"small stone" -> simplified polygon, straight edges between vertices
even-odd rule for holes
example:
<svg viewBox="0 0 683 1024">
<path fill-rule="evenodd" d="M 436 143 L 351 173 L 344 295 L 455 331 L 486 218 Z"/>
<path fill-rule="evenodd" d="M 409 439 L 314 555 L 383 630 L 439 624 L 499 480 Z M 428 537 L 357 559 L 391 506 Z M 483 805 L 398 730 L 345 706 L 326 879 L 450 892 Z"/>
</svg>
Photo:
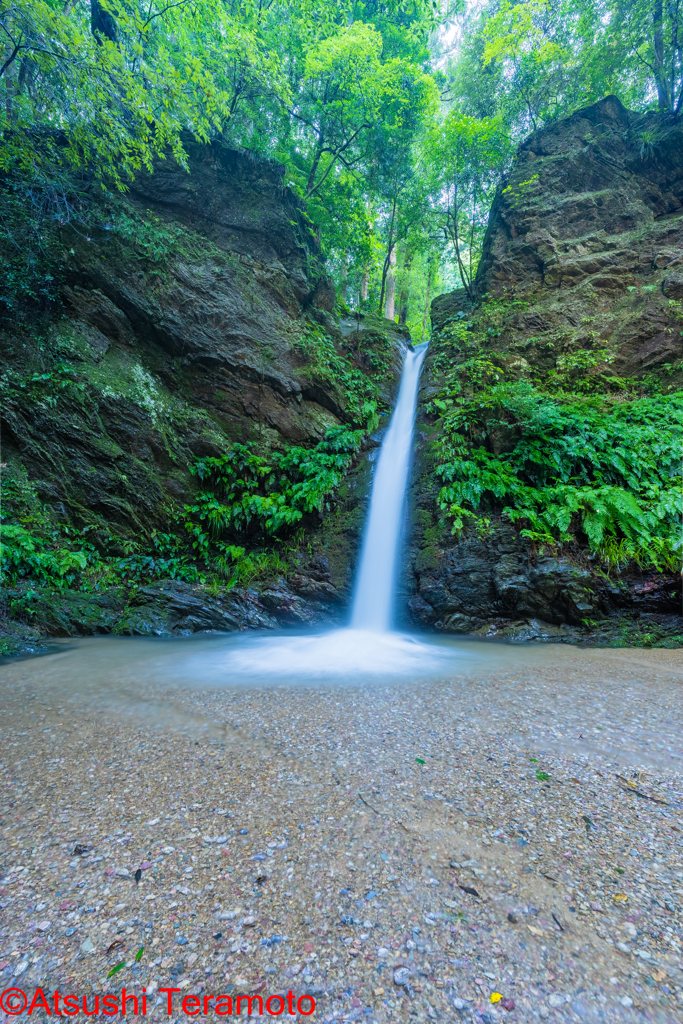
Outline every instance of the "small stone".
<svg viewBox="0 0 683 1024">
<path fill-rule="evenodd" d="M 186 937 L 180 936 L 175 940 L 177 944 L 182 946 L 188 944 L 188 940 Z"/>
<path fill-rule="evenodd" d="M 409 981 L 411 972 L 407 967 L 399 967 L 394 970 L 393 975 L 393 979 L 395 984 L 400 987 L 403 987 L 407 985 Z"/>
<path fill-rule="evenodd" d="M 632 998 L 625 994 L 620 1000 L 621 1005 L 625 1007 L 630 1007 L 634 1004 Z"/>
<path fill-rule="evenodd" d="M 385 994 L 385 990 L 382 986 L 377 988 L 373 989 L 373 994 L 378 997 L 380 997 L 384 995 Z"/>
<path fill-rule="evenodd" d="M 558 1008 L 564 1005 L 566 1001 L 564 996 L 557 993 L 552 993 L 548 998 L 548 1004 L 554 1008 Z"/>
<path fill-rule="evenodd" d="M 18 963 L 15 967 L 13 973 L 13 977 L 20 977 L 28 968 L 29 964 L 27 960 L 23 960 Z"/>
<path fill-rule="evenodd" d="M 44 932 L 50 929 L 51 923 L 48 919 L 40 922 L 36 925 L 37 929 Z"/>
<path fill-rule="evenodd" d="M 453 1000 L 453 1004 L 456 1009 L 460 1010 L 465 1009 L 467 1004 L 463 999 L 459 997 L 455 997 Z"/>
<path fill-rule="evenodd" d="M 631 950 L 627 944 L 623 942 L 617 942 L 615 947 L 625 954 L 630 954 Z"/>
<path fill-rule="evenodd" d="M 80 947 L 82 951 L 87 953 L 93 951 L 95 947 L 94 943 L 90 939 L 86 939 L 82 942 Z"/>
</svg>

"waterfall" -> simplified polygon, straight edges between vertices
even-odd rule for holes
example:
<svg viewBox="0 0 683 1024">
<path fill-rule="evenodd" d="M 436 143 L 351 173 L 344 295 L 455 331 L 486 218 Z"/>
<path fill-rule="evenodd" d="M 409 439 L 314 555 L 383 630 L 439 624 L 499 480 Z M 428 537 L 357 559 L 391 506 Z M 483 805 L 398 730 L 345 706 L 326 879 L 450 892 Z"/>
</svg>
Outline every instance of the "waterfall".
<svg viewBox="0 0 683 1024">
<path fill-rule="evenodd" d="M 296 684 L 306 680 L 349 682 L 385 678 L 422 678 L 442 672 L 448 657 L 448 649 L 422 643 L 412 637 L 390 631 L 391 617 L 403 511 L 405 503 L 419 376 L 427 345 L 406 354 L 396 407 L 380 451 L 374 479 L 352 612 L 351 628 L 340 628 L 319 634 L 246 638 L 239 648 L 231 651 L 229 665 L 231 680 L 291 681 Z"/>
<path fill-rule="evenodd" d="M 402 373 L 397 403 L 385 438 L 381 447 L 372 489 L 369 514 L 363 544 L 352 614 L 351 628 L 377 632 L 387 632 L 390 626 L 402 516 L 407 485 L 418 387 L 421 368 L 427 346 L 423 345 L 418 350 L 407 352 Z"/>
</svg>

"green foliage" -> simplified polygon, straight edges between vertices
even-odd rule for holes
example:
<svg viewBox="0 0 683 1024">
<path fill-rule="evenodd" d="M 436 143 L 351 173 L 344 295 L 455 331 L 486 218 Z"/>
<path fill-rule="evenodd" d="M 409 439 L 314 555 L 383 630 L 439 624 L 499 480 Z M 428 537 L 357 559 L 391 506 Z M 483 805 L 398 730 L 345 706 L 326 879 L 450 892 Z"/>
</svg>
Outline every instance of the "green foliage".
<svg viewBox="0 0 683 1024">
<path fill-rule="evenodd" d="M 527 380 L 504 381 L 502 369 L 481 357 L 462 364 L 456 383 L 434 401 L 434 410 L 442 414 L 443 436 L 439 444 L 437 474 L 443 483 L 439 499 L 442 510 L 451 520 L 456 534 L 482 509 L 498 512 L 521 527 L 521 534 L 537 545 L 585 545 L 609 564 L 635 559 L 644 564 L 674 566 L 679 558 L 681 519 L 680 492 L 680 440 L 683 423 L 683 397 L 679 394 L 608 403 L 599 398 L 548 394 Z"/>
<path fill-rule="evenodd" d="M 195 504 L 185 506 L 186 528 L 199 555 L 208 560 L 214 546 L 223 559 L 241 561 L 246 551 L 233 541 L 265 541 L 288 533 L 309 513 L 323 510 L 329 497 L 338 486 L 359 448 L 364 432 L 338 427 L 328 431 L 324 440 L 311 450 L 293 446 L 284 453 L 272 453 L 267 457 L 255 455 L 249 445 L 235 444 L 224 456 L 201 459 L 191 467 L 206 489 L 200 493 Z"/>
<path fill-rule="evenodd" d="M 4 585 L 14 585 L 19 578 L 30 578 L 41 584 L 60 589 L 70 586 L 80 578 L 92 559 L 92 548 L 89 544 L 85 549 L 73 550 L 64 547 L 51 545 L 30 533 L 20 525 L 2 524 L 2 558 L 0 563 Z"/>
<path fill-rule="evenodd" d="M 133 552 L 123 557 L 103 555 L 88 538 L 89 530 L 78 531 L 65 526 L 49 533 L 44 529 L 31 529 L 21 524 L 4 522 L 0 529 L 0 574 L 4 586 L 9 587 L 30 583 L 58 590 L 68 589 L 99 590 L 122 584 L 126 585 L 161 578 L 170 578 L 194 582 L 200 579 L 200 574 L 178 538 L 172 535 L 154 532 L 151 539 L 151 551 L 144 554 Z M 22 599 L 30 605 L 30 599 L 24 595 Z"/>
<path fill-rule="evenodd" d="M 377 381 L 373 380 L 374 375 L 380 376 L 387 368 L 382 359 L 377 364 L 377 369 L 370 374 L 364 373 L 348 359 L 338 352 L 333 341 L 326 332 L 315 325 L 310 325 L 306 333 L 297 340 L 296 346 L 308 361 L 308 372 L 315 378 L 341 393 L 340 397 L 352 422 L 358 427 L 364 427 L 370 431 L 375 430 L 379 420 L 378 413 L 379 402 Z"/>
<path fill-rule="evenodd" d="M 0 208 L 0 230 L 10 245 L 3 257 L 7 293 L 14 301 L 49 288 L 50 266 L 67 255 L 56 234 L 46 246 L 45 229 L 67 224 L 78 225 L 95 191 L 125 191 L 140 169 L 152 170 L 156 159 L 172 156 L 187 168 L 187 141 L 216 142 L 277 158 L 287 165 L 286 182 L 309 200 L 327 253 L 337 258 L 343 253 L 359 272 L 368 264 L 367 232 L 374 227 L 366 209 L 373 199 L 370 173 L 386 150 L 387 132 L 399 136 L 407 152 L 424 119 L 432 115 L 437 93 L 428 69 L 427 34 L 436 25 L 436 8 L 425 0 L 352 8 L 346 2 L 322 3 L 318 0 L 277 0 L 267 5 L 251 0 L 235 5 L 223 0 L 180 0 L 176 3 L 102 0 L 18 0 L 0 11 L 0 32 L 6 44 L 0 66 L 0 187 L 5 203 L 18 206 L 11 218 Z M 157 239 L 138 237 L 137 248 L 158 259 Z"/>
<path fill-rule="evenodd" d="M 501 117 L 477 119 L 453 109 L 442 122 L 433 124 L 426 136 L 424 150 L 438 225 L 449 245 L 462 283 L 470 298 L 474 298 L 474 282 L 490 205 L 501 175 L 511 155 L 509 135 Z"/>
</svg>

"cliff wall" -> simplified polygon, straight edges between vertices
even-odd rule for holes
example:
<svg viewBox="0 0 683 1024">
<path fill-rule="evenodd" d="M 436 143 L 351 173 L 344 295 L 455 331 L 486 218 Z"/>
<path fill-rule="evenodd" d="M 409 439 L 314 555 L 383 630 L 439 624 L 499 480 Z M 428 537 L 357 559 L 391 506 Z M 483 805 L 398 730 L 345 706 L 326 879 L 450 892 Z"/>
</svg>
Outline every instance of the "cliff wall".
<svg viewBox="0 0 683 1024">
<path fill-rule="evenodd" d="M 412 539 L 403 585 L 411 622 L 424 628 L 526 638 L 589 639 L 616 642 L 667 642 L 682 633 L 680 577 L 672 562 L 647 565 L 647 559 L 607 558 L 591 547 L 576 514 L 564 537 L 528 539 L 528 520 L 515 520 L 515 499 L 498 498 L 481 483 L 482 467 L 503 476 L 510 467 L 526 482 L 526 501 L 542 483 L 534 463 L 544 467 L 561 448 L 569 470 L 565 490 L 575 480 L 594 490 L 612 479 L 603 466 L 620 458 L 616 416 L 627 430 L 648 416 L 680 438 L 683 343 L 683 144 L 680 128 L 653 115 L 634 115 L 612 96 L 532 135 L 520 148 L 514 168 L 493 204 L 476 281 L 477 302 L 470 302 L 462 290 L 439 296 L 431 305 L 434 336 L 422 380 Z M 464 460 L 483 491 L 482 504 L 466 501 L 463 512 L 450 515 L 439 469 L 449 445 L 460 454 L 450 462 L 456 477 Z M 643 468 L 657 442 L 657 429 L 643 442 Z M 568 455 L 569 438 L 592 456 Z M 552 426 L 554 418 L 567 424 L 564 440 Z M 546 433 L 533 430 L 544 416 Z M 496 481 L 500 493 L 514 488 Z"/>
<path fill-rule="evenodd" d="M 320 511 L 305 516 L 298 534 L 277 547 L 279 561 L 256 540 L 252 580 L 247 566 L 236 587 L 209 573 L 158 583 L 175 563 L 164 550 L 188 542 L 184 512 L 202 488 L 190 469 L 199 459 L 222 456 L 238 441 L 260 457 L 296 446 L 312 450 L 332 427 L 362 428 L 374 408 L 380 416 L 391 405 L 408 336 L 396 326 L 365 316 L 343 318 L 333 315 L 334 289 L 324 275 L 316 239 L 301 203 L 283 184 L 281 167 L 220 147 L 190 145 L 190 174 L 170 159 L 138 177 L 126 197 L 87 195 L 88 215 L 60 227 L 51 277 L 60 281 L 60 300 L 6 317 L 0 339 L 2 362 L 3 517 L 40 538 L 36 553 L 25 552 L 29 573 L 5 594 L 5 614 L 58 635 L 94 632 L 175 632 L 324 620 L 339 621 L 347 601 L 369 477 L 364 452 L 378 442 L 368 436 L 335 498 Z M 55 588 L 43 585 L 36 559 L 54 550 L 77 552 L 91 549 L 116 569 L 114 585 L 91 570 L 82 584 L 69 585 L 66 569 Z"/>
</svg>

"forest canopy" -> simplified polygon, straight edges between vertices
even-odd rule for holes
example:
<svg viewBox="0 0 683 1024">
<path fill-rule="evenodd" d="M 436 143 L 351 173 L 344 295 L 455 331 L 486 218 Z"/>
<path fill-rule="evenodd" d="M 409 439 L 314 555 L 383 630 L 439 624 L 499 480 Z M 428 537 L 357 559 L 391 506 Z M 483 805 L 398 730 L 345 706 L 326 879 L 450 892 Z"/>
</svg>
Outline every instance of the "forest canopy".
<svg viewBox="0 0 683 1024">
<path fill-rule="evenodd" d="M 612 92 L 631 110 L 655 109 L 675 120 L 683 109 L 683 27 L 678 5 L 656 0 L 541 0 L 438 3 L 434 0 L 393 0 L 387 3 L 308 0 L 17 0 L 0 5 L 1 60 L 0 65 L 0 171 L 14 190 L 30 197 L 33 220 L 61 223 L 77 216 L 77 189 L 124 190 L 139 168 L 152 169 L 155 157 L 171 152 L 184 165 L 187 138 L 245 149 L 284 163 L 287 184 L 306 200 L 342 302 L 354 307 L 367 303 L 425 335 L 427 302 L 442 284 L 460 284 L 471 293 L 490 202 L 519 142 L 528 132 Z"/>
</svg>

